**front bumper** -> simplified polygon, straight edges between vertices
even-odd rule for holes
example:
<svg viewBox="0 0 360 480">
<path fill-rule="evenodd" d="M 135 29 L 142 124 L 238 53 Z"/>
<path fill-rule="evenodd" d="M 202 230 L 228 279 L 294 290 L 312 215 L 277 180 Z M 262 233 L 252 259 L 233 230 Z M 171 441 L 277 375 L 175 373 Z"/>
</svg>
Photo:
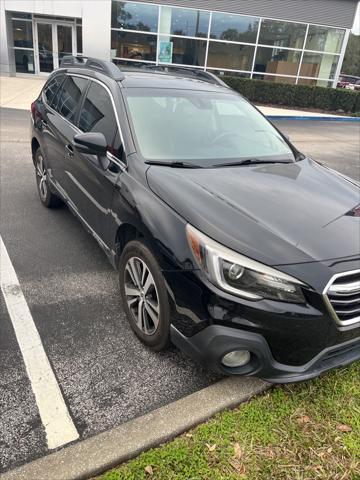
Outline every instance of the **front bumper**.
<svg viewBox="0 0 360 480">
<path fill-rule="evenodd" d="M 335 351 L 343 345 L 360 341 L 360 324 L 345 326 L 338 325 L 331 316 L 321 294 L 330 278 L 335 274 L 359 268 L 359 258 L 342 261 L 333 261 L 328 264 L 310 264 L 293 266 L 285 272 L 295 276 L 297 271 L 299 277 L 312 286 L 314 290 L 305 290 L 306 304 L 295 304 L 265 300 L 255 302 L 226 293 L 211 284 L 197 272 L 187 271 L 165 272 L 171 307 L 172 325 L 192 344 L 191 338 L 211 326 L 228 327 L 235 333 L 230 336 L 253 334 L 262 339 L 266 344 L 274 364 L 289 366 L 290 370 L 301 374 L 303 367 L 315 369 L 314 362 L 330 350 Z M 263 373 L 261 374 L 270 378 L 272 374 Z M 280 369 L 285 372 L 289 369 L 285 367 Z"/>
<path fill-rule="evenodd" d="M 317 376 L 331 369 L 348 365 L 360 358 L 360 337 L 343 343 L 326 348 L 319 353 L 310 361 L 303 365 L 292 366 L 280 363 L 274 359 L 267 342 L 263 336 L 259 334 L 234 328 L 217 325 L 211 325 L 190 337 L 186 337 L 171 325 L 171 336 L 172 342 L 196 360 L 201 362 L 208 368 L 223 374 L 230 375 L 256 376 L 272 383 L 289 383 L 307 380 Z M 251 357 L 249 363 L 239 368 L 229 368 L 222 365 L 221 360 L 224 355 L 232 350 L 247 350 L 251 352 Z"/>
</svg>

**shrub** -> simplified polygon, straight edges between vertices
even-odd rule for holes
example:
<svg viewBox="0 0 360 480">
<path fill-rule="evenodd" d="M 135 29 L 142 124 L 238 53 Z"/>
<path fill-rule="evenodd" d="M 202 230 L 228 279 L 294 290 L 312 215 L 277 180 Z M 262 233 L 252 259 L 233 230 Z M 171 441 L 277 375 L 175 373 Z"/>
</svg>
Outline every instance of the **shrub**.
<svg viewBox="0 0 360 480">
<path fill-rule="evenodd" d="M 347 113 L 355 113 L 360 111 L 360 93 L 349 90 L 341 89 L 336 89 L 304 85 L 294 85 L 242 78 L 238 77 L 223 77 L 222 79 L 231 87 L 240 93 L 251 101 L 266 104 L 284 105 L 293 107 L 312 108 L 327 110 L 332 111 L 342 110 Z"/>
</svg>

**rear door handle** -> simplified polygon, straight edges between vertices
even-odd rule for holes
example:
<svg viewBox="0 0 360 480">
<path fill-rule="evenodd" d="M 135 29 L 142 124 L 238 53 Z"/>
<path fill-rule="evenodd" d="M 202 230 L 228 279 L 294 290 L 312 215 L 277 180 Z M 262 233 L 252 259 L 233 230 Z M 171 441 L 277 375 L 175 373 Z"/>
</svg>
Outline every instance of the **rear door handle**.
<svg viewBox="0 0 360 480">
<path fill-rule="evenodd" d="M 69 144 L 65 146 L 65 152 L 68 157 L 72 157 L 74 156 L 74 152 L 73 147 Z"/>
</svg>

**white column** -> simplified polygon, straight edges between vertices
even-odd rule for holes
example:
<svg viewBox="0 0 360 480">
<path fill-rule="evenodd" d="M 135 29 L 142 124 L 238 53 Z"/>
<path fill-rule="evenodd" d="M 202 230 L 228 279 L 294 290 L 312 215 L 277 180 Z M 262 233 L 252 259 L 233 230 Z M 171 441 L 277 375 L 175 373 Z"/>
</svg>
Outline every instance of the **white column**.
<svg viewBox="0 0 360 480">
<path fill-rule="evenodd" d="M 82 23 L 83 45 L 83 55 L 86 56 L 98 58 L 104 60 L 110 60 L 111 38 L 111 0 L 93 0 L 89 1 L 83 1 L 82 8 Z"/>
<path fill-rule="evenodd" d="M 13 49 L 9 48 L 12 44 L 12 26 L 11 22 L 10 15 L 6 13 L 5 8 L 4 2 L 0 2 L 0 71 L 1 75 L 8 75 L 12 76 L 15 75 L 15 59 Z"/>
<path fill-rule="evenodd" d="M 333 84 L 332 87 L 335 88 L 337 87 L 338 80 L 341 73 L 342 66 L 349 38 L 350 32 L 348 28 L 345 33 L 345 34 L 341 51 L 339 60 L 334 78 Z"/>
</svg>

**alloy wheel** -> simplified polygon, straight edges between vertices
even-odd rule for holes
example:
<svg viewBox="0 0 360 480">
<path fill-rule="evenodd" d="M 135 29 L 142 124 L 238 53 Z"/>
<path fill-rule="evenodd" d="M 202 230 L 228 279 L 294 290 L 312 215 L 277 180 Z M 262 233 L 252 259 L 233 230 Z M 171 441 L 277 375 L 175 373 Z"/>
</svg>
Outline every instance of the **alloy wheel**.
<svg viewBox="0 0 360 480">
<path fill-rule="evenodd" d="M 147 335 L 153 335 L 156 331 L 158 327 L 160 318 L 160 307 L 158 294 L 155 282 L 153 276 L 144 261 L 136 257 L 131 257 L 127 262 L 124 275 L 124 286 L 126 298 L 129 309 L 138 328 Z"/>
<path fill-rule="evenodd" d="M 46 170 L 43 157 L 40 153 L 37 157 L 36 173 L 37 175 L 38 186 L 41 199 L 45 201 L 47 196 L 48 191 Z"/>
</svg>

